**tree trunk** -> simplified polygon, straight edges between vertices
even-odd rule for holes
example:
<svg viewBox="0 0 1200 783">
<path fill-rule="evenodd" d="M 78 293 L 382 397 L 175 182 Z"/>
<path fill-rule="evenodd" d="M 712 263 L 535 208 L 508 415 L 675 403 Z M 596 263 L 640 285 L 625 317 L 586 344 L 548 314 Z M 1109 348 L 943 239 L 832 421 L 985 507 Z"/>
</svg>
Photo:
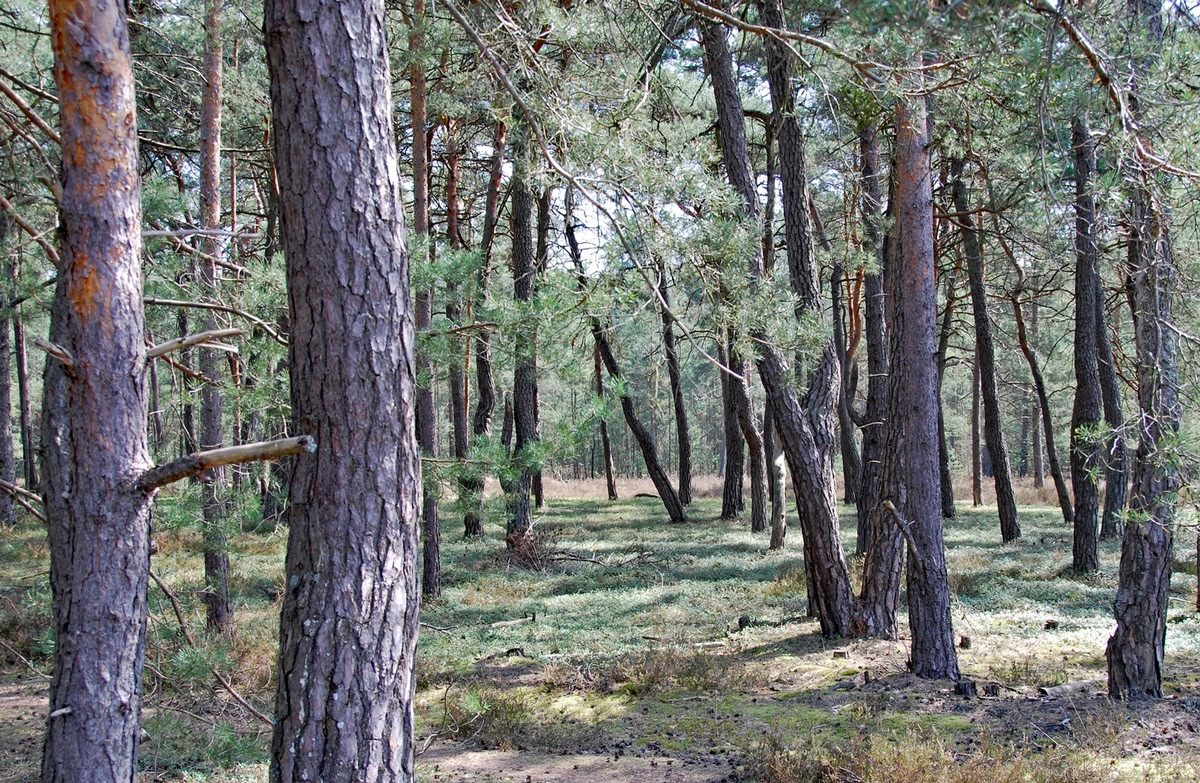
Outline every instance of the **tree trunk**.
<svg viewBox="0 0 1200 783">
<path fill-rule="evenodd" d="M 607 496 L 610 501 L 618 500 L 618 495 L 611 443 L 606 417 L 602 416 L 599 422 L 599 431 L 601 442 L 605 473 Z M 594 342 L 593 353 L 596 398 L 603 400 L 605 394 L 602 371 L 602 362 L 599 344 Z"/>
<path fill-rule="evenodd" d="M 432 247 L 428 240 L 430 231 L 430 199 L 429 188 L 430 172 L 427 106 L 427 82 L 424 64 L 419 55 L 414 57 L 410 67 L 413 174 L 413 228 L 414 244 L 424 249 L 428 263 Z M 432 327 L 433 290 L 424 289 L 417 292 L 415 302 L 417 335 L 416 372 L 417 383 L 415 412 L 417 441 L 424 458 L 436 458 L 438 441 L 435 390 L 435 370 L 432 359 L 420 343 Z M 422 489 L 423 553 L 421 586 L 423 595 L 432 598 L 440 596 L 441 559 L 440 546 L 441 533 L 439 513 L 438 488 L 429 476 L 424 477 Z M 412 26 L 409 32 L 409 51 L 420 53 L 425 47 L 426 0 L 414 0 Z"/>
<path fill-rule="evenodd" d="M 984 440 L 991 459 L 1002 540 L 1006 543 L 1016 540 L 1021 534 L 1014 493 L 1008 451 L 1004 440 L 996 378 L 996 361 L 986 294 L 984 266 L 981 243 L 967 194 L 963 158 L 953 158 L 950 165 L 953 182 L 953 199 L 967 267 L 974 320 L 976 348 L 980 372 Z"/>
<path fill-rule="evenodd" d="M 1030 368 L 1035 393 L 1042 416 L 1047 445 L 1046 457 L 1049 465 L 1064 522 L 1069 526 L 1073 526 L 1073 507 L 1057 454 L 1048 395 L 1036 354 L 1028 340 L 1025 323 L 1020 302 L 1020 291 L 1014 291 L 1011 298 L 1018 335 L 1018 342 Z"/>
<path fill-rule="evenodd" d="M 640 448 L 647 471 L 665 507 L 670 522 L 675 523 L 687 522 L 685 510 L 666 472 L 659 461 L 654 439 L 638 417 L 629 393 L 626 388 L 621 394 L 621 404 L 628 428 Z M 611 377 L 619 383 L 623 380 L 621 371 L 609 344 L 605 331 L 597 318 L 592 317 L 592 332 L 602 359 Z"/>
<path fill-rule="evenodd" d="M 744 508 L 743 491 L 745 464 L 744 438 L 738 420 L 736 394 L 729 375 L 721 370 L 720 379 L 722 396 L 724 475 L 720 518 L 726 520 L 736 519 Z M 724 366 L 730 366 L 730 358 L 723 342 L 717 346 L 718 361 Z"/>
<path fill-rule="evenodd" d="M 729 367 L 740 374 L 740 378 L 730 375 L 727 381 L 734 401 L 738 425 L 748 450 L 751 484 L 751 533 L 765 532 L 768 528 L 765 451 L 762 436 L 757 427 L 750 390 L 750 368 L 736 350 L 734 333 L 730 329 L 727 333 L 727 348 L 725 353 L 730 362 Z"/>
<path fill-rule="evenodd" d="M 43 416 L 44 496 L 50 543 L 55 649 L 42 770 L 43 782 L 120 781 L 131 783 L 136 779 L 146 632 L 150 498 L 132 483 L 150 465 L 146 429 L 145 369 L 146 358 L 141 269 L 141 204 L 132 59 L 122 4 L 55 1 L 49 5 L 63 152 L 60 209 L 61 258 L 49 339 L 70 354 L 71 367 L 51 358 L 46 361 Z"/>
<path fill-rule="evenodd" d="M 534 199 L 530 174 L 530 159 L 529 129 L 523 120 L 518 124 L 514 156 L 511 214 L 512 258 L 515 303 L 526 326 L 517 330 L 514 342 L 514 377 L 512 398 L 513 404 L 515 444 L 514 458 L 519 475 L 511 498 L 512 512 L 508 523 L 506 539 L 509 548 L 519 547 L 531 533 L 533 504 L 532 491 L 533 475 L 537 468 L 537 398 L 536 329 L 531 322 L 537 271 L 533 232 Z"/>
<path fill-rule="evenodd" d="M 982 505 L 982 483 L 981 432 L 980 376 L 980 371 L 977 350 L 973 359 L 973 378 L 971 412 L 971 473 L 973 506 L 978 507 Z"/>
<path fill-rule="evenodd" d="M 16 472 L 15 451 L 12 437 L 11 406 L 11 380 L 10 371 L 12 356 L 11 334 L 6 323 L 0 320 L 0 478 L 12 485 L 16 483 Z M 8 492 L 2 492 L 0 499 L 0 527 L 16 525 L 16 502 Z M 0 215 L 0 254 L 7 252 L 6 237 L 8 226 L 7 215 Z M 12 285 L 6 280 L 3 289 L 2 303 L 7 310 L 13 298 Z M 11 279 L 14 277 L 10 274 L 6 276 Z"/>
<path fill-rule="evenodd" d="M 867 551 L 870 527 L 868 521 L 879 501 L 881 463 L 884 451 L 884 426 L 887 398 L 888 359 L 885 314 L 885 279 L 891 249 L 889 240 L 881 234 L 882 188 L 876 122 L 864 122 L 859 128 L 859 142 L 862 171 L 862 208 L 865 245 L 864 250 L 874 256 L 875 268 L 867 270 L 864 282 L 864 327 L 867 345 L 867 403 L 862 427 L 862 483 L 859 494 L 856 555 L 864 555 Z"/>
<path fill-rule="evenodd" d="M 912 672 L 920 677 L 958 679 L 959 673 L 950 613 L 950 596 L 944 551 L 941 488 L 938 466 L 938 387 L 935 361 L 937 332 L 937 293 L 930 163 L 930 139 L 924 99 L 907 95 L 897 102 L 896 121 L 897 219 L 898 253 L 889 326 L 891 345 L 888 427 L 897 447 L 887 450 L 884 469 L 884 491 L 893 504 L 891 525 L 904 533 L 910 551 L 907 575 Z M 895 541 L 894 536 L 875 534 L 872 542 Z M 920 57 L 914 57 L 913 66 L 921 66 Z M 902 280 L 903 295 L 895 294 Z"/>
<path fill-rule="evenodd" d="M 465 468 L 470 439 L 466 373 L 469 362 L 469 346 L 453 338 L 448 365 L 448 391 L 450 399 L 451 455 L 456 462 L 459 479 L 459 503 L 464 508 L 470 508 L 472 501 L 471 496 L 474 488 Z M 458 192 L 460 153 L 458 142 L 459 120 L 450 118 L 446 123 L 446 240 L 451 252 L 462 251 Z M 446 309 L 447 319 L 452 327 L 462 326 L 462 296 L 456 283 L 448 284 Z"/>
<path fill-rule="evenodd" d="M 1071 425 L 1071 481 L 1074 492 L 1073 569 L 1083 572 L 1098 571 L 1099 472 L 1102 458 L 1098 436 L 1102 408 L 1096 342 L 1098 336 L 1096 303 L 1100 297 L 1099 253 L 1096 238 L 1096 200 L 1093 192 L 1096 163 L 1094 143 L 1085 117 L 1077 115 L 1073 122 L 1072 139 L 1075 167 L 1076 200 L 1075 245 L 1076 252 L 1074 366 L 1076 386 Z"/>
<path fill-rule="evenodd" d="M 1133 274 L 1139 417 L 1139 441 L 1134 467 L 1128 517 L 1122 547 L 1115 611 L 1117 627 L 1107 646 L 1109 696 L 1132 700 L 1161 697 L 1177 495 L 1182 484 L 1177 455 L 1181 413 L 1177 336 L 1174 329 L 1173 308 L 1177 272 L 1173 255 L 1165 194 L 1151 194 L 1151 188 L 1162 184 L 1137 160 L 1131 169 L 1138 176 L 1129 195 L 1129 256 Z M 1136 59 L 1130 97 L 1135 116 L 1140 115 L 1140 84 L 1162 44 L 1161 3 L 1151 0 L 1132 0 L 1129 4 L 1131 30 L 1137 45 L 1153 47 Z"/>
<path fill-rule="evenodd" d="M 1105 440 L 1105 490 L 1100 532 L 1101 539 L 1120 537 L 1123 533 L 1124 516 L 1128 498 L 1128 452 L 1125 436 L 1125 422 L 1122 403 L 1121 381 L 1117 373 L 1106 318 L 1103 290 L 1101 286 L 1097 291 L 1096 307 L 1097 311 L 1097 358 L 1105 424 L 1110 433 Z"/>
<path fill-rule="evenodd" d="M 661 319 L 664 354 L 668 371 L 675 420 L 678 449 L 678 492 L 680 501 L 685 507 L 692 504 L 692 456 L 691 439 L 678 357 L 673 317 L 670 311 L 670 304 L 665 264 L 659 259 L 658 264 L 658 274 L 657 285 Z"/>
<path fill-rule="evenodd" d="M 536 299 L 539 284 L 546 274 L 549 250 L 548 244 L 551 219 L 550 210 L 553 187 L 547 185 L 537 199 L 537 215 L 535 239 L 535 270 L 533 278 L 533 295 Z M 540 461 L 531 475 L 531 493 L 535 508 L 539 510 L 545 509 L 546 505 L 544 493 L 542 465 Z M 533 387 L 534 402 L 533 409 L 534 438 L 540 442 L 540 403 L 539 390 L 535 375 Z M 537 336 L 535 331 L 533 335 L 533 353 L 532 362 L 535 369 L 537 364 Z"/>
<path fill-rule="evenodd" d="M 493 155 L 491 164 L 480 247 L 483 258 L 478 274 L 477 313 L 488 306 L 495 232 L 499 217 L 506 133 L 506 125 L 496 120 L 492 141 Z M 478 444 L 490 435 L 496 402 L 496 394 L 491 351 L 491 333 L 487 328 L 478 330 L 475 339 L 476 381 L 475 409 L 472 422 L 473 441 Z M 484 480 L 481 472 L 470 471 L 467 489 L 467 502 L 464 514 L 464 536 L 469 538 L 483 535 L 483 500 Z"/>
<path fill-rule="evenodd" d="M 847 504 L 857 505 L 862 473 L 862 460 L 856 440 L 856 428 L 850 411 L 853 394 L 850 363 L 854 360 L 848 349 L 843 321 L 845 314 L 842 298 L 842 288 L 845 278 L 845 266 L 835 261 L 830 276 L 830 294 L 832 310 L 833 338 L 839 361 L 839 375 L 841 390 L 837 404 L 839 442 L 842 461 L 843 489 L 843 501 Z"/>
<path fill-rule="evenodd" d="M 37 467 L 36 455 L 37 449 L 35 445 L 27 357 L 25 343 L 25 327 L 19 312 L 14 312 L 12 317 L 13 335 L 17 377 L 24 476 L 25 486 L 32 491 L 36 491 L 40 484 Z M 163 440 L 161 430 L 159 436 L 159 446 L 162 447 Z"/>
<path fill-rule="evenodd" d="M 802 402 L 788 385 L 788 373 L 765 334 L 751 333 L 756 345 L 758 368 L 766 394 L 770 398 L 794 486 L 809 580 L 810 612 L 816 615 L 825 636 L 849 636 L 855 632 L 853 622 L 856 606 L 841 542 L 835 491 L 833 456 L 837 446 L 834 428 L 839 387 L 839 367 L 832 341 L 826 342 L 808 380 L 808 388 Z M 807 183 L 802 131 L 794 111 L 790 55 L 779 41 L 765 39 L 773 110 L 779 135 L 781 179 L 790 276 L 800 317 L 821 310 L 808 212 Z M 729 181 L 741 198 L 744 218 L 756 222 L 758 213 L 757 189 L 751 173 L 742 109 L 724 27 L 704 21 L 700 25 L 705 65 L 713 84 L 724 164 Z M 763 21 L 771 27 L 785 27 L 780 0 L 765 0 L 760 5 Z M 757 287 L 762 277 L 761 248 L 748 259 L 751 284 Z"/>
<path fill-rule="evenodd" d="M 202 94 L 200 197 L 201 227 L 210 231 L 221 228 L 220 164 L 223 64 L 222 23 L 222 0 L 206 0 L 205 13 L 204 89 Z M 207 628 L 211 632 L 231 638 L 234 630 L 234 614 L 230 588 L 230 566 L 227 539 L 224 527 L 227 514 L 222 496 L 225 485 L 225 472 L 221 467 L 210 471 L 201 485 L 204 536 L 205 596 Z M 223 377 L 224 355 L 214 349 L 200 348 L 198 362 L 199 370 L 208 380 L 201 385 L 199 449 L 206 450 L 223 447 L 223 403 L 220 383 Z M 215 303 L 218 299 L 217 268 L 214 261 L 222 252 L 222 242 L 215 236 L 207 236 L 201 242 L 206 257 L 199 262 L 198 279 L 204 298 Z M 207 331 L 218 328 L 214 311 L 208 310 L 203 329 Z"/>
<path fill-rule="evenodd" d="M 270 771 L 272 783 L 319 780 L 328 783 L 411 781 L 414 775 L 413 673 L 418 627 L 418 538 L 421 483 L 414 411 L 414 343 L 401 191 L 395 153 L 384 10 L 381 0 L 326 1 L 305 6 L 303 15 L 294 3 L 268 0 L 264 14 L 291 318 L 290 341 L 291 399 L 295 420 L 320 443 L 318 452 L 296 458 L 289 501 L 289 535 L 280 641 L 280 669 Z"/>
<path fill-rule="evenodd" d="M 619 388 L 622 408 L 627 425 L 642 453 L 646 469 L 663 503 L 671 523 L 687 522 L 684 507 L 659 459 L 654 439 L 639 418 L 610 344 L 605 327 L 597 316 L 590 316 L 590 324 L 596 352 L 612 378 L 616 381 Z M 587 289 L 581 250 L 576 236 L 573 209 L 572 194 L 568 191 L 566 203 L 565 232 L 576 275 L 577 287 L 582 295 Z M 615 481 L 609 480 L 610 499 L 616 499 Z M 597 391 L 602 392 L 603 388 L 597 367 Z M 607 428 L 602 421 L 602 437 L 607 438 Z M 606 463 L 611 456 L 606 453 Z"/>
<path fill-rule="evenodd" d="M 770 550 L 778 550 L 784 548 L 787 529 L 785 476 L 786 470 L 786 462 L 778 438 L 774 412 L 768 397 L 764 406 L 764 445 L 767 456 L 771 506 L 770 517 Z"/>
</svg>

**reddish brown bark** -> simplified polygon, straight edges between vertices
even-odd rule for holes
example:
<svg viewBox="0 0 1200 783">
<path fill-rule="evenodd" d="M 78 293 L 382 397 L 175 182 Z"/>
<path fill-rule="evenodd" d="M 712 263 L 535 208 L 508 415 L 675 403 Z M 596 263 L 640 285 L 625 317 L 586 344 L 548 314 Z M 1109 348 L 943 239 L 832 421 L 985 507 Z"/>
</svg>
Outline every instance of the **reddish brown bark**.
<svg viewBox="0 0 1200 783">
<path fill-rule="evenodd" d="M 141 205 L 133 74 L 126 22 L 121 4 L 53 0 L 50 11 L 62 143 L 61 256 L 50 338 L 72 356 L 70 367 L 56 360 L 47 360 L 43 428 L 45 508 L 49 527 L 56 650 L 42 771 L 42 781 L 134 781 L 136 775 L 149 563 L 150 498 L 132 483 L 150 464 L 146 434 L 145 357 L 140 250 Z"/>
</svg>

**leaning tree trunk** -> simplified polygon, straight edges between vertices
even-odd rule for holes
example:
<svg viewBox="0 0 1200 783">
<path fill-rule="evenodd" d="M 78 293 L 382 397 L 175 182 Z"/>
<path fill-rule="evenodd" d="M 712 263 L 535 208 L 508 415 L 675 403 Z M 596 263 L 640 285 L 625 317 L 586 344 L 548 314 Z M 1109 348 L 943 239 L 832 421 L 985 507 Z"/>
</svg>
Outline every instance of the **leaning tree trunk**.
<svg viewBox="0 0 1200 783">
<path fill-rule="evenodd" d="M 427 87 L 424 61 L 418 56 L 413 58 L 410 68 L 413 175 L 413 239 L 427 256 L 432 250 L 428 241 L 430 230 L 430 199 L 429 188 L 430 172 L 427 106 Z M 441 594 L 441 530 L 439 514 L 438 489 L 428 475 L 424 477 L 422 491 L 423 550 L 421 587 L 423 595 L 433 598 Z M 435 368 L 427 350 L 418 344 L 416 358 L 416 374 L 418 382 L 415 404 L 418 442 L 423 458 L 437 458 L 437 415 L 435 395 Z M 417 292 L 415 300 L 415 314 L 418 339 L 432 328 L 433 291 L 430 287 Z M 414 0 L 412 24 L 409 34 L 409 51 L 421 52 L 425 46 L 426 0 Z"/>
<path fill-rule="evenodd" d="M 984 440 L 991 459 L 1002 541 L 1006 543 L 1016 540 L 1021 534 L 1014 493 L 1008 450 L 1004 440 L 996 378 L 997 374 L 995 354 L 990 318 L 988 314 L 983 255 L 978 231 L 972 214 L 964 177 L 964 162 L 962 158 L 953 158 L 950 165 L 953 182 L 953 199 L 967 267 L 974 320 L 976 350 L 980 369 Z"/>
<path fill-rule="evenodd" d="M 647 471 L 663 503 L 671 523 L 687 522 L 684 506 L 659 458 L 654 439 L 638 416 L 630 393 L 621 370 L 609 343 L 607 330 L 598 316 L 591 316 L 590 325 L 596 352 L 620 391 L 621 406 L 629 430 L 640 448 Z M 576 236 L 571 195 L 568 191 L 566 202 L 565 235 L 575 270 L 577 287 L 582 297 L 587 287 L 581 250 Z M 610 499 L 615 499 L 615 483 L 610 481 Z M 611 454 L 606 452 L 606 464 L 611 458 Z M 598 380 L 597 391 L 602 391 L 602 385 Z M 606 435 L 606 427 L 601 433 Z"/>
<path fill-rule="evenodd" d="M 757 364 L 766 395 L 770 398 L 794 486 L 809 581 L 810 613 L 817 615 L 825 636 L 849 636 L 855 632 L 853 621 L 856 605 L 840 536 L 834 473 L 836 403 L 839 396 L 839 366 L 832 340 L 827 340 L 809 376 L 808 389 L 801 401 L 790 387 L 787 370 L 766 335 L 753 331 L 757 352 Z M 790 56 L 780 42 L 766 38 L 769 79 L 779 138 L 781 179 L 790 276 L 798 301 L 798 316 L 821 311 L 808 210 L 807 181 L 802 131 L 794 111 Z M 756 221 L 759 209 L 756 185 L 752 176 L 741 102 L 724 27 L 710 22 L 700 22 L 705 67 L 713 83 L 724 164 L 728 179 L 740 197 L 744 220 Z M 779 28 L 785 25 L 779 0 L 766 0 L 760 7 L 765 24 Z M 762 284 L 761 246 L 748 260 L 752 286 Z"/>
<path fill-rule="evenodd" d="M 665 359 L 668 371 L 675 420 L 678 449 L 678 492 L 680 501 L 685 507 L 692 504 L 692 453 L 690 432 L 676 342 L 674 317 L 671 312 L 665 263 L 659 259 L 658 264 L 657 290 L 662 326 L 662 337 Z"/>
<path fill-rule="evenodd" d="M 264 14 L 291 319 L 289 351 L 293 416 L 320 443 L 317 453 L 296 458 L 287 513 L 290 527 L 280 634 L 280 666 L 269 778 L 272 782 L 377 783 L 414 779 L 414 668 L 418 623 L 418 541 L 421 483 L 414 411 L 414 342 L 401 189 L 394 140 L 383 0 L 326 0 L 305 5 L 268 0 Z"/>
<path fill-rule="evenodd" d="M 1064 522 L 1069 526 L 1073 526 L 1073 507 L 1058 457 L 1049 402 L 1049 397 L 1036 353 L 1029 341 L 1020 301 L 1021 291 L 1013 291 L 1011 297 L 1018 336 L 1018 342 L 1030 368 L 1035 393 L 1042 419 L 1046 442 L 1046 455 Z"/>
<path fill-rule="evenodd" d="M 44 497 L 50 544 L 55 650 L 42 769 L 43 782 L 116 781 L 131 783 L 136 779 L 146 632 L 149 555 L 150 497 L 134 486 L 134 479 L 150 465 L 146 425 L 145 373 L 146 357 L 141 268 L 141 208 L 133 66 L 122 4 L 54 1 L 49 6 L 63 150 L 60 208 L 61 257 L 49 335 L 70 365 L 51 357 L 46 362 L 43 411 Z"/>
<path fill-rule="evenodd" d="M 207 0 L 205 18 L 204 85 L 201 110 L 201 134 L 200 207 L 202 228 L 215 232 L 221 226 L 220 165 L 223 66 L 222 23 L 222 0 Z M 231 638 L 234 630 L 234 614 L 230 586 L 230 565 L 226 533 L 224 529 L 227 512 L 222 494 L 225 490 L 225 470 L 215 467 L 201 486 L 204 544 L 205 596 L 207 628 L 212 632 Z M 223 402 L 220 384 L 223 377 L 224 355 L 215 349 L 201 347 L 197 366 L 206 379 L 201 386 L 199 448 L 205 451 L 223 446 Z M 200 261 L 197 278 L 205 300 L 215 302 L 219 299 L 216 259 L 222 250 L 222 243 L 216 235 L 205 236 L 202 244 L 205 254 Z M 210 331 L 218 328 L 215 312 L 208 309 L 203 330 Z"/>
<path fill-rule="evenodd" d="M 1099 473 L 1102 457 L 1097 431 L 1101 420 L 1102 406 L 1096 343 L 1098 332 L 1096 323 L 1100 284 L 1099 259 L 1095 228 L 1096 200 L 1093 192 L 1096 167 L 1095 147 L 1085 117 L 1075 116 L 1072 129 L 1076 192 L 1075 248 L 1076 252 L 1074 362 L 1076 385 L 1071 424 L 1071 479 L 1074 495 L 1073 568 L 1081 573 L 1098 571 Z"/>
<path fill-rule="evenodd" d="M 606 483 L 607 496 L 610 501 L 617 501 L 618 495 L 611 441 L 606 416 L 601 416 L 599 420 L 599 433 L 601 441 Z M 599 344 L 594 342 L 593 351 L 595 390 L 598 399 L 603 400 L 605 393 L 603 378 L 603 364 Z"/>
</svg>

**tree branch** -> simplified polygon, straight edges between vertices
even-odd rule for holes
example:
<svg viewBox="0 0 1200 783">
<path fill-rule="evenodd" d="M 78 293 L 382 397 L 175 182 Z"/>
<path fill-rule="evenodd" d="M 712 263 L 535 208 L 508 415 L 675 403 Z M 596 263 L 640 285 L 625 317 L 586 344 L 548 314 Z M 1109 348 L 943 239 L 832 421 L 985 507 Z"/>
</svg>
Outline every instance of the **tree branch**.
<svg viewBox="0 0 1200 783">
<path fill-rule="evenodd" d="M 143 302 L 151 305 L 170 306 L 212 310 L 229 313 L 242 318 L 262 329 L 269 336 L 284 347 L 288 346 L 288 341 L 267 323 L 245 311 L 231 307 L 212 303 L 165 299 L 146 297 Z"/>
<path fill-rule="evenodd" d="M 60 259 L 58 252 L 50 243 L 45 240 L 44 236 L 25 220 L 20 215 L 10 201 L 0 195 L 0 208 L 11 215 L 15 223 L 38 243 L 53 263 L 58 266 Z"/>
<path fill-rule="evenodd" d="M 197 452 L 166 464 L 152 468 L 141 475 L 134 485 L 139 489 L 148 493 L 166 485 L 220 466 L 258 461 L 275 460 L 290 456 L 315 452 L 317 448 L 316 440 L 308 435 Z"/>
<path fill-rule="evenodd" d="M 183 350 L 197 345 L 201 345 L 218 339 L 246 335 L 245 330 L 236 328 L 228 328 L 226 329 L 218 329 L 179 337 L 156 345 L 147 352 L 147 360 L 159 357 L 172 351 Z M 230 346 L 211 346 L 223 350 L 229 350 Z"/>
<path fill-rule="evenodd" d="M 47 135 L 55 143 L 61 145 L 61 136 L 14 91 L 0 80 L 0 93 L 4 94 L 30 121 Z"/>
</svg>

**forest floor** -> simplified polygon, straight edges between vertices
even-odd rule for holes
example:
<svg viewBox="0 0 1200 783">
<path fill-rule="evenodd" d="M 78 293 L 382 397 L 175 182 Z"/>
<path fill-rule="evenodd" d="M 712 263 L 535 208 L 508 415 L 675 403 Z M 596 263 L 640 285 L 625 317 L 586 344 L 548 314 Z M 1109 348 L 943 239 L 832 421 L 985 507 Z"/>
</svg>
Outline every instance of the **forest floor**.
<svg viewBox="0 0 1200 783">
<path fill-rule="evenodd" d="M 423 608 L 417 700 L 418 780 L 428 783 L 666 782 L 763 781 L 767 783 L 924 781 L 1195 781 L 1200 764 L 1200 617 L 1195 612 L 1194 526 L 1181 530 L 1168 622 L 1165 700 L 1132 708 L 1105 698 L 1104 646 L 1111 629 L 1117 546 L 1103 543 L 1101 573 L 1082 577 L 1070 572 L 1070 532 L 1052 507 L 1022 509 L 1023 539 L 1002 546 L 994 508 L 964 505 L 946 530 L 962 674 L 978 685 L 977 697 L 955 696 L 952 683 L 921 681 L 907 673 L 906 617 L 899 642 L 825 640 L 805 613 L 804 569 L 798 546 L 774 553 L 740 521 L 718 521 L 715 500 L 700 499 L 688 525 L 667 525 L 655 498 L 625 500 L 553 499 L 537 521 L 540 545 L 519 561 L 505 552 L 500 535 L 463 542 L 450 507 L 444 511 L 443 596 Z M 214 665 L 250 703 L 269 714 L 285 533 L 243 533 L 234 539 L 233 581 L 238 603 L 238 635 L 232 644 L 185 645 L 169 601 L 152 585 L 142 764 L 144 780 L 264 781 L 269 729 L 247 711 L 211 676 Z M 45 533 L 34 525 L 0 533 L 0 739 L 0 783 L 36 780 L 50 651 Z M 185 494 L 158 504 L 154 569 L 178 594 L 194 634 L 202 628 L 202 574 L 191 497 Z M 853 514 L 844 509 L 846 545 L 853 550 Z M 572 485 L 556 485 L 555 494 L 571 494 Z M 1041 692 L 1064 684 L 1070 693 Z"/>
</svg>

